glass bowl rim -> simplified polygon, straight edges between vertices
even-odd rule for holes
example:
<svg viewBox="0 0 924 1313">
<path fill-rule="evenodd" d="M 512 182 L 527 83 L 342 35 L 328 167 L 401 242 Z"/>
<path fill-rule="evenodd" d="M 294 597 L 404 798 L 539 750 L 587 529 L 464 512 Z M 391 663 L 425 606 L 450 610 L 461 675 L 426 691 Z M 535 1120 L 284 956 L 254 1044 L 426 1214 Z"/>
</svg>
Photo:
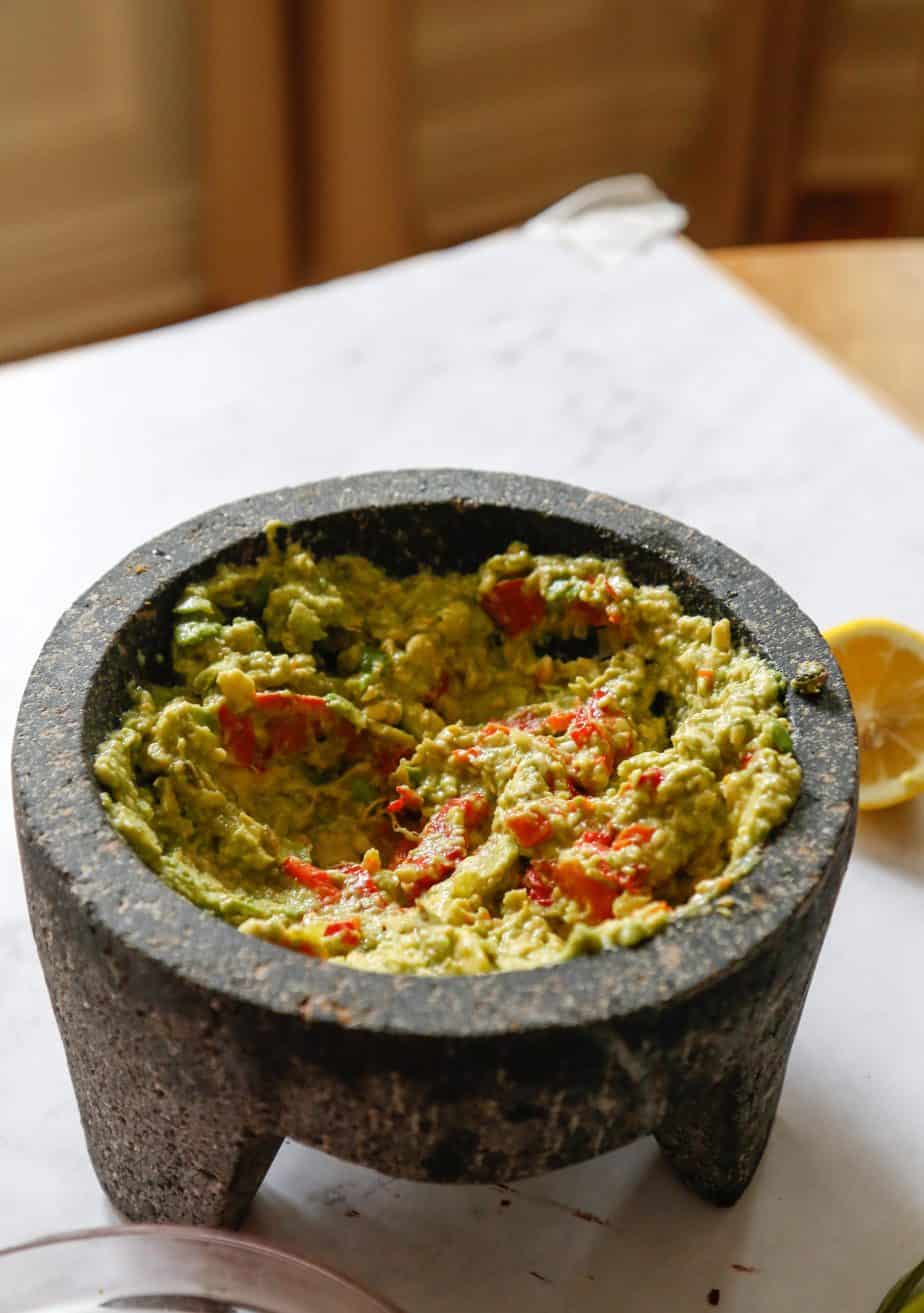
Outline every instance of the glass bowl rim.
<svg viewBox="0 0 924 1313">
<path fill-rule="evenodd" d="M 398 1305 L 336 1268 L 307 1259 L 287 1249 L 260 1239 L 254 1239 L 221 1229 L 168 1223 L 128 1223 L 118 1225 L 95 1227 L 49 1233 L 0 1249 L 0 1261 L 21 1254 L 67 1244 L 106 1239 L 136 1238 L 142 1236 L 155 1236 L 209 1247 L 234 1249 L 254 1254 L 255 1257 L 289 1264 L 295 1268 L 332 1280 L 347 1289 L 365 1296 L 384 1313 L 405 1313 Z"/>
</svg>

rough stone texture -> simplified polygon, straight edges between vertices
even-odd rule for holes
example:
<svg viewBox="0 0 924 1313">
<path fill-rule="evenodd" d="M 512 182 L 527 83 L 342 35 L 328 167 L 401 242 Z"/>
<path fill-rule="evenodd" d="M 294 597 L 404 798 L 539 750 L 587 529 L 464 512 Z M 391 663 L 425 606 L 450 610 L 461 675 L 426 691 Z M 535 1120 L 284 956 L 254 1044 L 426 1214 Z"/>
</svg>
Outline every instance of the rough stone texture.
<svg viewBox="0 0 924 1313">
<path fill-rule="evenodd" d="M 852 843 L 856 804 L 856 741 L 852 712 L 842 677 L 815 627 L 771 580 L 736 554 L 681 524 L 599 494 L 515 476 L 457 471 L 412 471 L 330 481 L 247 499 L 188 522 L 132 553 L 68 609 L 46 644 L 24 695 L 14 747 L 14 784 L 21 853 L 35 936 L 67 1054 L 94 1165 L 113 1202 L 131 1218 L 233 1225 L 239 1222 L 285 1134 L 395 1175 L 441 1181 L 504 1181 L 579 1161 L 653 1132 L 681 1177 L 708 1200 L 734 1203 L 756 1169 L 773 1120 L 792 1039 Z M 830 677 L 821 697 L 787 699 L 804 784 L 800 802 L 753 872 L 735 887 L 735 913 L 686 919 L 639 947 L 531 971 L 461 979 L 378 976 L 317 962 L 241 935 L 164 887 L 107 825 L 90 767 L 94 747 L 117 720 L 141 651 L 148 676 L 158 677 L 169 649 L 169 611 L 183 585 L 222 558 L 252 556 L 266 544 L 260 529 L 280 518 L 319 553 L 355 550 L 400 573 L 425 565 L 469 569 L 516 537 L 537 549 L 622 555 L 634 578 L 671 584 L 689 608 L 732 619 L 736 640 L 751 643 L 789 677 L 805 658 L 824 662 Z"/>
</svg>

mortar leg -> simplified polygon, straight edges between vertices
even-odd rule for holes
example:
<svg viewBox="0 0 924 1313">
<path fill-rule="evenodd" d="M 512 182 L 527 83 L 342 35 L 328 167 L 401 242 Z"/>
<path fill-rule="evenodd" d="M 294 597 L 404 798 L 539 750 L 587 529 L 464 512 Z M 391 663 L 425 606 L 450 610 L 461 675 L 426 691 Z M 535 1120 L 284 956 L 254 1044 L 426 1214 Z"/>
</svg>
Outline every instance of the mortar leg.
<svg viewBox="0 0 924 1313">
<path fill-rule="evenodd" d="M 233 1227 L 240 1224 L 282 1141 L 248 1074 L 248 1055 L 235 1045 L 235 1034 L 218 1028 L 221 1019 L 205 1004 L 206 1017 L 170 1009 L 163 990 L 158 1008 L 133 1006 L 128 990 L 104 991 L 106 970 L 88 962 L 82 972 L 59 973 L 74 983 L 65 988 L 51 971 L 52 993 L 92 1163 L 102 1185 L 117 1208 L 131 1220 Z"/>
<path fill-rule="evenodd" d="M 90 1155 L 99 1180 L 117 1208 L 130 1220 L 232 1227 L 240 1224 L 281 1143 L 274 1101 L 275 1087 L 261 1049 L 253 1044 L 253 1024 L 241 1022 L 236 1009 L 183 979 L 179 974 L 103 935 L 63 896 L 57 872 L 41 863 L 23 864 L 35 938 L 65 1049 Z"/>
<path fill-rule="evenodd" d="M 131 1221 L 234 1227 L 240 1224 L 282 1141 L 243 1086 L 216 1056 L 200 1027 L 172 1012 L 136 1014 L 111 1027 L 100 1023 L 100 1013 L 73 1012 L 66 1000 L 59 1017 L 89 1153 L 97 1176 L 115 1206 Z"/>
<path fill-rule="evenodd" d="M 656 1133 L 657 1141 L 676 1174 L 699 1196 L 718 1205 L 733 1205 L 749 1185 L 766 1147 L 781 1093 L 789 1047 L 789 1043 L 771 1055 L 770 1061 L 742 1064 L 714 1084 L 707 1079 L 691 1079 L 673 1094 L 664 1122 Z"/>
<path fill-rule="evenodd" d="M 232 1227 L 241 1222 L 282 1141 L 267 1101 L 273 1086 L 263 1078 L 265 1064 L 242 1043 L 239 1029 L 214 999 L 153 962 L 109 942 L 97 947 L 82 921 L 67 922 L 70 904 L 53 889 L 50 897 L 39 880 L 27 880 L 34 931 L 65 1050 L 93 1166 L 112 1203 L 130 1220 Z M 40 866 L 26 874 L 46 874 Z"/>
<path fill-rule="evenodd" d="M 123 1128 L 116 1132 L 97 1127 L 94 1112 L 84 1112 L 83 1119 L 89 1152 L 99 1181 L 118 1210 L 129 1220 L 139 1222 L 165 1222 L 233 1229 L 240 1225 L 282 1142 L 279 1136 L 253 1133 L 213 1121 L 211 1127 L 181 1128 L 147 1119 L 137 1130 L 137 1139 Z"/>
<path fill-rule="evenodd" d="M 65 951 L 46 971 L 93 1165 L 101 1184 L 115 1205 L 129 1220 L 229 1227 L 239 1225 L 282 1140 L 262 1097 L 254 1061 L 205 996 L 142 962 L 145 974 L 138 983 L 102 955 L 69 962 Z"/>
<path fill-rule="evenodd" d="M 795 924 L 779 946 L 763 954 L 742 972 L 689 1006 L 684 1037 L 675 1058 L 666 1112 L 654 1134 L 676 1174 L 703 1198 L 720 1205 L 733 1205 L 751 1181 L 766 1147 L 780 1098 L 787 1064 L 830 910 L 830 902 L 816 902 L 808 914 Z"/>
</svg>

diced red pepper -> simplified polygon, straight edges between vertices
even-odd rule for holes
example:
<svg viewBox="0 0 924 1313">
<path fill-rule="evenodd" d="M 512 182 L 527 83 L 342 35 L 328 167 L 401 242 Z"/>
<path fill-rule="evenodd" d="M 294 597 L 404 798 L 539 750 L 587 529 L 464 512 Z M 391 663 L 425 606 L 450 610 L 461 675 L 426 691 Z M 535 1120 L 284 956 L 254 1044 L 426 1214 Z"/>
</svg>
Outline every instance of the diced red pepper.
<svg viewBox="0 0 924 1313">
<path fill-rule="evenodd" d="M 582 706 L 576 713 L 569 732 L 570 736 L 578 746 L 585 746 L 591 737 L 599 732 L 599 726 L 594 723 L 593 715 Z"/>
<path fill-rule="evenodd" d="M 629 755 L 633 749 L 634 741 L 632 734 L 624 729 L 625 719 L 621 711 L 604 707 L 601 700 L 608 696 L 606 690 L 598 690 L 584 703 L 576 709 L 568 735 L 579 748 L 584 748 L 594 742 L 602 749 L 598 760 L 608 774 L 612 770 L 616 754 L 613 740 L 617 732 L 627 734 L 620 752 L 621 758 Z"/>
<path fill-rule="evenodd" d="M 357 917 L 329 923 L 323 933 L 323 937 L 340 936 L 345 945 L 352 948 L 358 945 L 360 941 L 360 927 Z"/>
<path fill-rule="evenodd" d="M 413 846 L 412 841 L 402 834 L 395 844 L 392 850 L 389 864 L 393 869 L 403 862 L 412 850 Z"/>
<path fill-rule="evenodd" d="M 218 709 L 218 717 L 224 745 L 237 765 L 247 768 L 254 766 L 256 743 L 254 725 L 249 715 L 239 715 L 233 712 L 225 701 Z"/>
<path fill-rule="evenodd" d="M 588 875 L 581 863 L 575 860 L 566 860 L 555 864 L 548 862 L 534 862 L 523 878 L 523 886 L 531 900 L 542 906 L 549 906 L 554 898 L 556 885 L 567 896 L 582 904 L 588 921 L 594 923 L 610 918 L 614 899 L 624 893 L 647 893 L 648 868 L 640 863 L 624 869 L 601 873 L 597 876 Z M 601 831 L 599 835 L 606 839 L 606 835 Z"/>
<path fill-rule="evenodd" d="M 293 755 L 304 751 L 308 743 L 309 729 L 312 722 L 316 724 L 333 715 L 323 698 L 278 691 L 268 691 L 257 694 L 254 700 L 256 709 L 265 719 L 269 737 L 269 750 L 265 754 L 267 759 L 277 754 Z"/>
<path fill-rule="evenodd" d="M 335 722 L 335 714 L 322 697 L 277 691 L 259 692 L 255 698 L 255 709 L 265 718 L 270 740 L 268 758 L 280 753 L 293 755 L 304 751 L 307 746 L 310 726 Z M 341 721 L 342 726 L 347 726 L 349 722 Z"/>
<path fill-rule="evenodd" d="M 604 627 L 607 623 L 607 610 L 602 606 L 596 605 L 582 601 L 576 601 L 569 609 L 575 621 L 593 627 Z"/>
<path fill-rule="evenodd" d="M 636 823 L 622 829 L 615 836 L 610 829 L 585 830 L 576 841 L 580 844 L 600 851 L 617 851 L 632 844 L 640 844 L 649 841 L 655 831 L 655 827 Z"/>
<path fill-rule="evenodd" d="M 548 863 L 537 863 L 528 869 L 523 879 L 523 885 L 530 900 L 544 907 L 550 906 L 554 899 L 555 893 L 554 886 L 548 875 Z"/>
<path fill-rule="evenodd" d="M 441 878 L 450 872 L 466 852 L 466 845 L 464 815 L 455 822 L 453 818 L 459 809 L 448 802 L 436 810 L 423 828 L 418 844 L 406 856 L 402 864 L 417 867 L 429 867 Z"/>
<path fill-rule="evenodd" d="M 545 603 L 539 591 L 526 591 L 525 579 L 510 579 L 500 581 L 481 600 L 481 605 L 496 624 L 512 637 L 525 632 L 541 621 L 545 612 Z"/>
<path fill-rule="evenodd" d="M 612 844 L 613 838 L 612 830 L 586 830 L 579 837 L 578 841 L 581 845 L 592 847 L 600 851 L 609 850 Z"/>
<path fill-rule="evenodd" d="M 740 758 L 740 768 L 743 769 L 747 767 L 753 758 L 753 752 L 744 752 Z"/>
<path fill-rule="evenodd" d="M 657 768 L 652 768 L 641 773 L 636 781 L 637 787 L 650 787 L 653 791 L 657 791 L 663 781 L 663 773 L 661 769 Z"/>
<path fill-rule="evenodd" d="M 545 723 L 545 717 L 528 707 L 513 712 L 502 722 L 506 727 L 518 729 L 531 733 L 535 733 L 542 729 Z"/>
<path fill-rule="evenodd" d="M 585 746 L 592 737 L 601 735 L 607 720 L 615 720 L 616 714 L 604 709 L 600 704 L 600 700 L 606 694 L 600 689 L 575 710 L 569 732 L 571 738 L 580 746 Z"/>
<path fill-rule="evenodd" d="M 572 723 L 575 717 L 575 711 L 572 709 L 568 710 L 557 710 L 550 713 L 547 717 L 545 723 L 548 730 L 553 733 L 561 733 L 568 730 Z"/>
<path fill-rule="evenodd" d="M 334 714 L 323 697 L 312 695 L 298 694 L 286 691 L 271 690 L 256 693 L 254 700 L 255 706 L 266 714 L 297 711 L 307 714 Z"/>
<path fill-rule="evenodd" d="M 507 723 L 500 721 L 492 720 L 487 722 L 482 726 L 481 735 L 484 737 L 490 737 L 497 733 L 509 735 L 510 731 L 510 727 Z"/>
<path fill-rule="evenodd" d="M 397 785 L 396 790 L 398 797 L 387 805 L 386 812 L 393 814 L 398 814 L 406 810 L 416 812 L 420 812 L 422 805 L 422 800 L 419 793 L 414 789 L 404 785 Z"/>
<path fill-rule="evenodd" d="M 631 894 L 648 893 L 647 879 L 649 875 L 649 867 L 639 862 L 635 866 L 624 868 L 619 872 L 619 882 L 623 892 Z"/>
<path fill-rule="evenodd" d="M 382 896 L 380 888 L 369 871 L 361 864 L 345 863 L 340 865 L 336 869 L 344 872 L 344 879 L 343 892 L 350 895 L 371 896 Z"/>
<path fill-rule="evenodd" d="M 476 747 L 459 749 L 454 750 L 451 755 L 452 762 L 462 765 L 473 764 L 482 754 L 480 749 Z"/>
<path fill-rule="evenodd" d="M 598 628 L 608 625 L 617 625 L 621 623 L 622 616 L 618 606 L 611 603 L 591 603 L 577 600 L 569 609 L 576 620 Z M 614 585 L 606 577 L 599 575 L 592 581 L 598 585 L 602 583 L 606 591 L 615 602 L 620 602 L 622 598 L 621 590 Z"/>
<path fill-rule="evenodd" d="M 268 726 L 270 741 L 268 756 L 280 754 L 294 755 L 303 752 L 307 746 L 309 726 L 306 717 L 295 714 L 290 714 L 269 719 Z"/>
<path fill-rule="evenodd" d="M 414 749 L 413 745 L 403 748 L 397 748 L 380 746 L 373 754 L 373 760 L 376 767 L 384 777 L 390 776 L 395 771 L 402 760 L 413 753 Z"/>
<path fill-rule="evenodd" d="M 475 826 L 486 819 L 490 810 L 488 800 L 485 794 L 480 792 L 474 793 L 451 799 L 446 805 L 450 806 L 454 805 L 461 806 L 467 825 Z"/>
<path fill-rule="evenodd" d="M 275 754 L 297 754 L 307 747 L 309 728 L 312 722 L 333 721 L 337 718 L 324 699 L 316 696 L 277 691 L 266 691 L 255 694 L 253 709 L 240 714 L 233 712 L 226 702 L 217 711 L 224 743 L 236 764 L 249 768 L 262 769 Z M 264 719 L 270 743 L 258 748 L 254 719 L 257 712 Z M 352 728 L 346 721 L 340 721 L 348 730 Z"/>
<path fill-rule="evenodd" d="M 444 879 L 453 871 L 460 860 L 467 854 L 470 836 L 469 831 L 484 820 L 489 810 L 488 800 L 483 793 L 473 793 L 460 798 L 450 799 L 433 813 L 421 831 L 419 842 L 397 863 L 395 867 L 410 867 L 420 872 L 411 888 L 412 898 L 423 889 Z"/>
<path fill-rule="evenodd" d="M 559 863 L 555 869 L 555 881 L 567 896 L 584 905 L 588 922 L 594 923 L 604 920 L 611 916 L 613 902 L 620 890 L 616 884 L 606 880 L 598 879 L 588 876 L 577 862 L 564 861 Z"/>
<path fill-rule="evenodd" d="M 344 718 L 336 722 L 337 733 L 342 742 L 343 761 L 349 763 L 368 758 L 368 739 L 359 729 Z"/>
<path fill-rule="evenodd" d="M 617 851 L 633 844 L 639 845 L 648 842 L 655 832 L 655 827 L 648 825 L 637 823 L 623 828 L 612 842 L 611 846 L 613 850 Z"/>
<path fill-rule="evenodd" d="M 315 866 L 312 863 L 288 856 L 282 863 L 282 869 L 291 878 L 314 892 L 324 901 L 333 901 L 341 896 L 341 887 L 329 872 Z"/>
<path fill-rule="evenodd" d="M 563 892 L 586 906 L 588 919 L 592 923 L 611 917 L 614 898 L 624 893 L 647 893 L 646 879 L 649 873 L 648 868 L 641 864 L 604 873 L 598 878 L 587 875 L 579 863 L 567 860 L 559 863 L 555 870 L 555 878 Z"/>
<path fill-rule="evenodd" d="M 528 848 L 534 847 L 546 841 L 552 835 L 552 823 L 547 815 L 529 811 L 512 815 L 507 818 L 506 825 L 521 846 Z"/>
</svg>

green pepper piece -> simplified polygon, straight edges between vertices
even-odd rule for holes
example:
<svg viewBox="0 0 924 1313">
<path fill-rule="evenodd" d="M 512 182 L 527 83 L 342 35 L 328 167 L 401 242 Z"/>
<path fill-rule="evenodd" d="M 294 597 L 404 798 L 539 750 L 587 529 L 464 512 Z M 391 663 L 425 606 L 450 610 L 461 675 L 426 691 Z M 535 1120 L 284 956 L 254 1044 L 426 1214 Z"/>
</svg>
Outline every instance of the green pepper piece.
<svg viewBox="0 0 924 1313">
<path fill-rule="evenodd" d="M 221 634 L 222 626 L 218 622 L 203 620 L 193 620 L 178 624 L 175 629 L 174 636 L 177 646 L 183 648 L 192 647 Z"/>
<path fill-rule="evenodd" d="M 779 752 L 791 753 L 793 749 L 791 737 L 787 729 L 783 723 L 777 720 L 771 725 L 770 734 L 772 744 Z"/>
<path fill-rule="evenodd" d="M 209 598 L 201 594 L 191 592 L 184 595 L 174 608 L 174 615 L 180 617 L 206 617 L 215 620 L 218 616 L 218 611 Z"/>
<path fill-rule="evenodd" d="M 374 645 L 364 645 L 357 668 L 357 677 L 360 688 L 365 691 L 383 674 L 389 663 L 387 655 Z"/>
<path fill-rule="evenodd" d="M 358 729 L 364 728 L 366 722 L 364 713 L 350 701 L 338 694 L 332 692 L 324 695 L 324 701 L 331 710 Z"/>
<path fill-rule="evenodd" d="M 358 673 L 362 675 L 373 675 L 382 669 L 387 663 L 387 655 L 374 645 L 364 645 L 361 654 L 358 667 Z"/>
</svg>

